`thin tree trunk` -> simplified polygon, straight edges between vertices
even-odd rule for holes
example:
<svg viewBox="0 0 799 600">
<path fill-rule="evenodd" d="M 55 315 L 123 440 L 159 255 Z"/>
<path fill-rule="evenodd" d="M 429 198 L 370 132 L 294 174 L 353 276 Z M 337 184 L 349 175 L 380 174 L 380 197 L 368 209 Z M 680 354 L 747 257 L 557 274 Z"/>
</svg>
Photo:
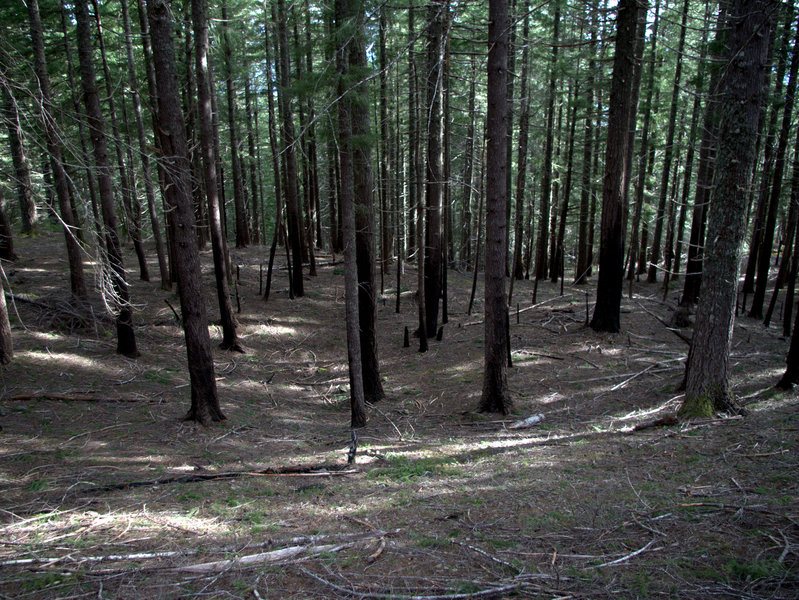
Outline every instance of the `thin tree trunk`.
<svg viewBox="0 0 799 600">
<path fill-rule="evenodd" d="M 795 39 L 785 95 L 785 104 L 783 108 L 783 116 L 775 158 L 766 220 L 764 224 L 762 239 L 758 255 L 757 278 L 749 316 L 755 318 L 762 317 L 763 306 L 770 272 L 774 234 L 778 212 L 789 137 L 797 84 L 797 76 L 799 69 L 799 36 L 793 28 Z"/>
<path fill-rule="evenodd" d="M 236 330 L 236 323 L 230 299 L 228 284 L 227 263 L 225 259 L 223 230 L 220 216 L 217 174 L 213 136 L 212 99 L 213 91 L 208 62 L 209 36 L 205 0 L 192 0 L 191 6 L 195 43 L 195 67 L 197 79 L 198 99 L 198 116 L 200 136 L 200 144 L 203 160 L 203 173 L 206 191 L 211 237 L 215 279 L 223 336 L 220 347 L 227 350 L 243 352 Z"/>
<path fill-rule="evenodd" d="M 5 104 L 4 108 L 10 148 L 21 218 L 23 234 L 29 234 L 33 232 L 36 223 L 37 211 L 33 195 L 29 162 L 26 155 L 23 141 L 24 135 L 20 121 L 16 98 L 12 94 L 12 90 L 4 83 L 5 92 L 4 96 Z"/>
<path fill-rule="evenodd" d="M 219 405 L 203 289 L 201 268 L 194 230 L 195 223 L 191 185 L 191 173 L 180 105 L 172 32 L 173 26 L 170 16 L 169 0 L 148 0 L 149 19 L 158 90 L 159 137 L 166 178 L 165 197 L 174 227 L 176 245 L 180 250 L 175 254 L 177 282 L 181 306 L 181 316 L 185 337 L 191 389 L 191 407 L 185 418 L 205 425 L 226 419 Z"/>
<path fill-rule="evenodd" d="M 560 3 L 555 3 L 552 42 L 552 50 L 549 68 L 549 88 L 547 102 L 547 117 L 541 194 L 539 206 L 539 220 L 535 272 L 536 280 L 546 278 L 547 270 L 548 226 L 549 228 L 552 188 L 552 164 L 554 144 L 554 135 L 555 99 L 557 79 L 556 67 L 558 59 L 560 16 Z"/>
<path fill-rule="evenodd" d="M 278 31 L 278 43 L 280 55 L 280 66 L 279 70 L 280 84 L 278 88 L 278 105 L 282 127 L 282 145 L 286 168 L 285 195 L 289 240 L 292 251 L 293 274 L 292 281 L 293 292 L 296 297 L 302 297 L 304 293 L 304 286 L 302 270 L 302 251 L 303 247 L 301 231 L 301 218 L 298 207 L 297 166 L 295 148 L 295 133 L 293 119 L 293 112 L 289 96 L 290 68 L 286 9 L 285 0 L 278 0 L 277 5 L 278 17 L 277 21 Z"/>
<path fill-rule="evenodd" d="M 359 332 L 359 302 L 356 243 L 355 186 L 354 146 L 352 142 L 351 111 L 355 103 L 350 97 L 353 92 L 348 90 L 351 52 L 348 46 L 351 33 L 345 23 L 352 18 L 354 11 L 350 0 L 335 0 L 337 34 L 346 38 L 340 41 L 337 56 L 337 64 L 339 73 L 338 94 L 345 97 L 339 104 L 339 142 L 341 177 L 341 192 L 344 232 L 346 324 L 351 406 L 351 428 L 361 427 L 366 424 L 365 399 L 362 375 L 361 354 L 361 338 Z"/>
<path fill-rule="evenodd" d="M 432 0 L 428 7 L 427 53 L 426 76 L 427 103 L 424 111 L 427 128 L 427 150 L 425 192 L 425 202 L 426 208 L 424 253 L 426 329 L 428 335 L 433 336 L 437 330 L 442 278 L 442 216 L 443 188 L 442 105 L 443 93 L 441 79 L 443 75 L 443 13 L 445 9 L 444 0 Z"/>
<path fill-rule="evenodd" d="M 257 245 L 261 245 L 261 235 L 259 219 L 260 210 L 259 207 L 259 189 L 257 173 L 260 169 L 257 158 L 253 125 L 252 94 L 250 76 L 248 71 L 245 80 L 245 103 L 247 140 L 249 156 L 248 164 L 249 168 L 250 182 L 251 191 L 250 198 L 250 216 L 251 242 Z"/>
<path fill-rule="evenodd" d="M 6 202 L 4 194 L 4 186 L 0 183 L 0 259 L 7 261 L 16 261 L 18 258 L 14 250 L 13 236 L 6 208 Z"/>
<path fill-rule="evenodd" d="M 73 215 L 73 208 L 69 193 L 68 184 L 61 151 L 61 133 L 55 129 L 55 122 L 51 114 L 51 97 L 50 84 L 45 55 L 43 32 L 37 0 L 28 0 L 27 4 L 31 39 L 33 46 L 35 73 L 38 80 L 39 95 L 36 99 L 38 112 L 44 128 L 52 173 L 59 205 L 60 217 L 65 237 L 70 274 L 71 295 L 79 299 L 86 299 L 88 295 L 84 275 L 80 246 L 75 233 L 76 224 Z"/>
<path fill-rule="evenodd" d="M 127 230 L 133 244 L 139 265 L 140 279 L 144 281 L 149 281 L 149 272 L 147 261 L 142 242 L 141 229 L 141 208 L 137 199 L 134 194 L 133 181 L 128 178 L 128 172 L 124 160 L 122 139 L 119 126 L 112 84 L 112 76 L 108 64 L 98 1 L 92 0 L 97 28 L 97 38 L 103 67 L 109 114 L 119 173 L 122 201 L 128 223 Z"/>
<path fill-rule="evenodd" d="M 137 349 L 132 317 L 132 310 L 119 238 L 114 204 L 113 185 L 108 157 L 103 118 L 96 82 L 92 53 L 91 24 L 86 0 L 79 0 L 75 5 L 75 12 L 81 79 L 86 107 L 90 135 L 94 151 L 94 161 L 97 172 L 98 186 L 105 230 L 106 248 L 111 269 L 111 277 L 113 288 L 113 303 L 118 311 L 116 319 L 117 339 L 117 352 L 131 358 L 136 358 L 139 354 Z"/>
<path fill-rule="evenodd" d="M 0 275 L 0 364 L 4 365 L 10 363 L 13 358 L 13 342 L 4 291 L 2 277 Z"/>
</svg>

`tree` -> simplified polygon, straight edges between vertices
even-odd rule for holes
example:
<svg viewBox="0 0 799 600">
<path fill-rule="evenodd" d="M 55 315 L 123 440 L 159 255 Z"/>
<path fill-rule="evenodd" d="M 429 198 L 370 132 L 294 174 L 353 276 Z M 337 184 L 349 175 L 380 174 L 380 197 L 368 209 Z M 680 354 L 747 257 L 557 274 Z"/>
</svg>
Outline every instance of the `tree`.
<svg viewBox="0 0 799 600">
<path fill-rule="evenodd" d="M 302 273 L 302 249 L 301 218 L 298 207 L 299 198 L 297 178 L 297 164 L 296 160 L 294 120 L 289 88 L 290 80 L 290 63 L 285 0 L 277 0 L 277 28 L 279 53 L 278 72 L 280 84 L 278 88 L 278 110 L 282 124 L 282 152 L 285 157 L 285 186 L 284 190 L 289 240 L 292 251 L 293 274 L 291 284 L 295 297 L 304 296 L 304 285 Z"/>
<path fill-rule="evenodd" d="M 128 72 L 128 80 L 135 118 L 139 152 L 142 174 L 144 181 L 148 210 L 153 236 L 155 242 L 161 282 L 161 289 L 168 290 L 171 286 L 162 233 L 155 205 L 155 195 L 142 113 L 142 109 L 134 58 L 128 0 L 121 0 Z"/>
<path fill-rule="evenodd" d="M 702 286 L 691 347 L 686 368 L 686 396 L 679 413 L 688 416 L 711 415 L 720 410 L 738 412 L 729 384 L 727 369 L 733 329 L 741 246 L 745 232 L 747 188 L 751 176 L 761 100 L 764 90 L 764 77 L 770 25 L 774 4 L 773 0 L 734 0 L 730 3 L 728 25 L 728 57 L 721 80 L 719 113 L 721 117 L 714 184 L 710 202 Z"/>
<path fill-rule="evenodd" d="M 352 5 L 353 0 L 335 0 L 336 31 L 339 37 L 339 46 L 337 54 L 338 82 L 339 104 L 338 131 L 339 137 L 341 181 L 341 201 L 345 262 L 345 296 L 348 358 L 351 406 L 351 427 L 363 427 L 366 423 L 366 417 L 361 358 L 361 340 L 359 332 L 359 301 L 356 247 L 354 192 L 355 187 L 353 157 L 354 149 L 352 126 L 353 91 L 349 90 L 350 60 L 352 54 L 350 48 L 355 9 Z"/>
<path fill-rule="evenodd" d="M 4 186 L 0 183 L 0 260 L 14 261 L 18 258 L 14 250 L 13 235 L 6 208 L 6 202 L 4 194 Z"/>
<path fill-rule="evenodd" d="M 620 0 L 618 7 L 616 26 L 617 30 L 609 106 L 605 170 L 603 188 L 599 266 L 599 276 L 597 286 L 597 299 L 591 325 L 594 330 L 614 333 L 620 331 L 620 309 L 622 290 L 624 251 L 624 197 L 628 133 L 629 113 L 631 109 L 631 85 L 634 66 L 635 35 L 639 8 L 638 0 Z"/>
<path fill-rule="evenodd" d="M 230 142 L 230 149 L 234 197 L 235 219 L 235 236 L 237 249 L 250 245 L 250 235 L 245 207 L 242 169 L 239 154 L 239 139 L 236 122 L 235 99 L 235 91 L 233 86 L 232 50 L 229 32 L 227 2 L 222 1 L 222 29 L 225 82 Z"/>
<path fill-rule="evenodd" d="M 114 203 L 113 182 L 109 163 L 103 117 L 96 82 L 92 52 L 91 24 L 86 0 L 78 0 L 75 5 L 75 13 L 81 81 L 97 176 L 104 228 L 106 249 L 111 270 L 112 290 L 106 290 L 113 295 L 113 303 L 116 307 L 117 353 L 133 358 L 138 356 L 132 317 L 132 310 L 119 237 Z"/>
<path fill-rule="evenodd" d="M 199 256 L 194 229 L 195 225 L 191 187 L 191 175 L 179 96 L 172 32 L 172 21 L 169 14 L 169 0 L 148 0 L 148 12 L 152 42 L 153 56 L 158 89 L 159 137 L 165 176 L 165 197 L 173 227 L 176 246 L 175 265 L 181 308 L 181 318 L 184 330 L 191 386 L 191 407 L 185 418 L 205 425 L 225 419 L 219 405 L 203 290 Z"/>
<path fill-rule="evenodd" d="M 215 278 L 223 335 L 221 348 L 236 351 L 243 351 L 239 342 L 228 289 L 228 263 L 225 257 L 225 245 L 219 205 L 218 184 L 215 152 L 212 102 L 213 90 L 208 61 L 209 39 L 205 0 L 192 0 L 192 20 L 195 38 L 195 55 L 197 79 L 201 152 L 203 157 L 203 175 L 207 200 Z"/>
<path fill-rule="evenodd" d="M 4 83 L 4 110 L 13 165 L 21 216 L 23 233 L 31 233 L 34 229 L 37 213 L 36 206 L 33 196 L 29 162 L 26 155 L 24 143 L 24 136 L 20 120 L 17 101 L 8 85 Z"/>
<path fill-rule="evenodd" d="M 444 33 L 443 24 L 445 5 L 444 0 L 432 0 L 428 6 L 427 55 L 426 76 L 427 103 L 424 111 L 427 128 L 427 151 L 425 193 L 426 221 L 424 251 L 424 300 L 426 312 L 426 331 L 428 336 L 434 336 L 437 329 L 439 306 L 442 288 L 442 214 L 443 190 L 442 121 Z M 422 227 L 421 222 L 416 225 Z"/>
<path fill-rule="evenodd" d="M 376 297 L 375 274 L 376 263 L 374 202 L 371 151 L 369 140 L 371 136 L 368 105 L 366 101 L 367 89 L 363 82 L 367 73 L 366 50 L 364 40 L 365 23 L 363 2 L 359 0 L 349 0 L 349 29 L 351 33 L 347 41 L 348 59 L 347 67 L 358 80 L 348 82 L 348 110 L 350 122 L 352 167 L 355 210 L 356 256 L 358 276 L 358 305 L 362 378 L 365 400 L 371 403 L 384 399 L 385 395 L 381 382 L 375 325 L 376 317 Z"/>
<path fill-rule="evenodd" d="M 7 364 L 13 359 L 13 343 L 4 290 L 2 280 L 5 274 L 0 272 L 0 364 Z"/>
<path fill-rule="evenodd" d="M 79 299 L 84 299 L 88 296 L 84 275 L 80 245 L 76 236 L 77 226 L 74 216 L 74 212 L 69 192 L 67 176 L 65 171 L 61 146 L 63 138 L 57 129 L 51 111 L 52 98 L 45 54 L 43 30 L 37 0 L 29 0 L 27 3 L 30 35 L 33 45 L 35 74 L 38 81 L 37 112 L 42 121 L 59 207 L 60 217 L 65 237 L 70 274 L 70 283 L 72 295 Z"/>
<path fill-rule="evenodd" d="M 508 318 L 505 289 L 507 223 L 506 219 L 508 158 L 506 145 L 507 125 L 508 29 L 509 25 L 507 0 L 489 0 L 489 26 L 488 87 L 487 91 L 488 109 L 486 129 L 487 140 L 486 219 L 485 314 L 485 352 L 482 394 L 479 406 L 480 411 L 507 414 L 512 409 L 512 400 L 509 393 L 507 379 L 507 368 Z"/>
</svg>

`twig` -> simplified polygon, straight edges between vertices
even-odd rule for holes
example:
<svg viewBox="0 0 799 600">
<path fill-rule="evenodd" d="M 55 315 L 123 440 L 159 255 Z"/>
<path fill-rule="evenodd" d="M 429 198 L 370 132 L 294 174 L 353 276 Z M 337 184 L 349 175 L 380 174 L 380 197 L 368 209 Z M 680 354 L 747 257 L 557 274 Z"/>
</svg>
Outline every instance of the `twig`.
<svg viewBox="0 0 799 600">
<path fill-rule="evenodd" d="M 656 540 L 652 539 L 643 547 L 625 556 L 615 560 L 601 564 L 594 568 L 601 568 L 618 564 L 625 562 L 634 557 L 642 553 L 648 549 Z"/>
<path fill-rule="evenodd" d="M 124 397 L 118 398 L 110 398 L 103 396 L 77 395 L 70 395 L 46 393 L 37 393 L 35 394 L 24 394 L 12 396 L 8 400 L 15 401 L 50 400 L 65 402 L 120 402 L 143 403 L 160 403 L 161 400 L 150 399 L 146 398 L 129 398 Z"/>
<path fill-rule="evenodd" d="M 616 385 L 610 388 L 610 391 L 615 391 L 625 386 L 630 382 L 649 371 L 658 365 L 657 363 L 651 363 L 648 367 Z"/>
<path fill-rule="evenodd" d="M 311 556 L 326 552 L 336 552 L 351 546 L 351 544 L 342 544 L 336 545 L 328 544 L 319 546 L 296 546 L 220 561 L 216 561 L 192 565 L 175 567 L 171 570 L 175 571 L 195 573 L 212 573 L 228 570 L 232 568 L 267 562 L 276 563 L 296 558 L 305 554 Z"/>
<path fill-rule="evenodd" d="M 516 589 L 521 585 L 519 583 L 515 583 L 471 593 L 442 594 L 438 595 L 402 595 L 394 594 L 361 592 L 340 586 L 320 577 L 301 567 L 297 567 L 301 572 L 307 576 L 330 588 L 347 595 L 362 599 L 393 600 L 467 600 L 477 598 L 489 598 L 501 595 Z"/>
</svg>

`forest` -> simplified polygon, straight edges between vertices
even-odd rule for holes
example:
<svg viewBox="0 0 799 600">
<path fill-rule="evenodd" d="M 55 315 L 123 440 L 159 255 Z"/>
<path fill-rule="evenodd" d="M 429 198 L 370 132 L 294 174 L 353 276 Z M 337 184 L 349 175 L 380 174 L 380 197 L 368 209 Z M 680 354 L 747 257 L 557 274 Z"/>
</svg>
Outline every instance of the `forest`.
<svg viewBox="0 0 799 600">
<path fill-rule="evenodd" d="M 796 385 L 799 380 L 799 318 L 794 318 L 799 255 L 799 114 L 795 100 L 799 63 L 799 9 L 794 0 L 294 0 L 20 0 L 0 6 L 0 598 L 328 598 L 446 600 L 497 598 L 795 598 L 799 592 L 799 446 Z"/>
</svg>

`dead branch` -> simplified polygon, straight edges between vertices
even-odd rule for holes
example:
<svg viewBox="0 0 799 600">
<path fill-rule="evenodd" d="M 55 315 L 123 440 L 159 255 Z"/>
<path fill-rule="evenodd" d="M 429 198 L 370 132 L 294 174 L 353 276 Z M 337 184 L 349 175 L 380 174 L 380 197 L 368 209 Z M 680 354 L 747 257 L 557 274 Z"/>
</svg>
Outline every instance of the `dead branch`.
<svg viewBox="0 0 799 600">
<path fill-rule="evenodd" d="M 329 544 L 317 546 L 294 546 L 277 550 L 224 560 L 185 566 L 173 567 L 172 571 L 196 573 L 213 573 L 226 571 L 233 568 L 256 564 L 269 563 L 278 563 L 301 557 L 308 558 L 327 552 L 337 552 L 350 546 L 353 544 L 342 544 L 336 545 Z"/>
<path fill-rule="evenodd" d="M 87 493 L 91 492 L 123 490 L 132 488 L 179 483 L 191 483 L 218 480 L 232 479 L 240 477 L 279 476 L 325 477 L 346 475 L 358 473 L 358 469 L 347 469 L 345 465 L 340 465 L 324 464 L 326 465 L 293 466 L 274 468 L 252 471 L 240 471 L 199 474 L 151 480 L 135 481 L 81 489 L 76 493 Z"/>
<path fill-rule="evenodd" d="M 337 585 L 301 567 L 297 567 L 301 572 L 307 576 L 328 587 L 343 594 L 364 600 L 368 599 L 383 600 L 466 600 L 481 598 L 487 598 L 498 597 L 510 591 L 518 589 L 520 583 L 514 583 L 470 593 L 441 594 L 433 595 L 400 595 L 392 593 L 381 593 L 359 592 L 355 590 Z"/>
<path fill-rule="evenodd" d="M 690 345 L 691 344 L 691 340 L 673 327 L 659 316 L 645 307 L 639 302 L 636 302 L 640 308 L 653 317 L 665 327 L 665 329 L 669 331 L 681 339 L 681 340 Z"/>
<path fill-rule="evenodd" d="M 652 538 L 646 545 L 639 549 L 618 559 L 601 564 L 594 568 L 601 568 L 618 564 L 625 562 L 634 557 L 646 551 L 656 540 Z"/>
<path fill-rule="evenodd" d="M 46 393 L 38 393 L 34 394 L 24 394 L 11 396 L 9 400 L 21 402 L 39 400 L 48 400 L 64 402 L 108 402 L 153 403 L 161 403 L 161 400 L 146 398 L 137 398 L 125 397 L 111 398 L 103 396 L 79 395 L 73 395 Z"/>
</svg>

